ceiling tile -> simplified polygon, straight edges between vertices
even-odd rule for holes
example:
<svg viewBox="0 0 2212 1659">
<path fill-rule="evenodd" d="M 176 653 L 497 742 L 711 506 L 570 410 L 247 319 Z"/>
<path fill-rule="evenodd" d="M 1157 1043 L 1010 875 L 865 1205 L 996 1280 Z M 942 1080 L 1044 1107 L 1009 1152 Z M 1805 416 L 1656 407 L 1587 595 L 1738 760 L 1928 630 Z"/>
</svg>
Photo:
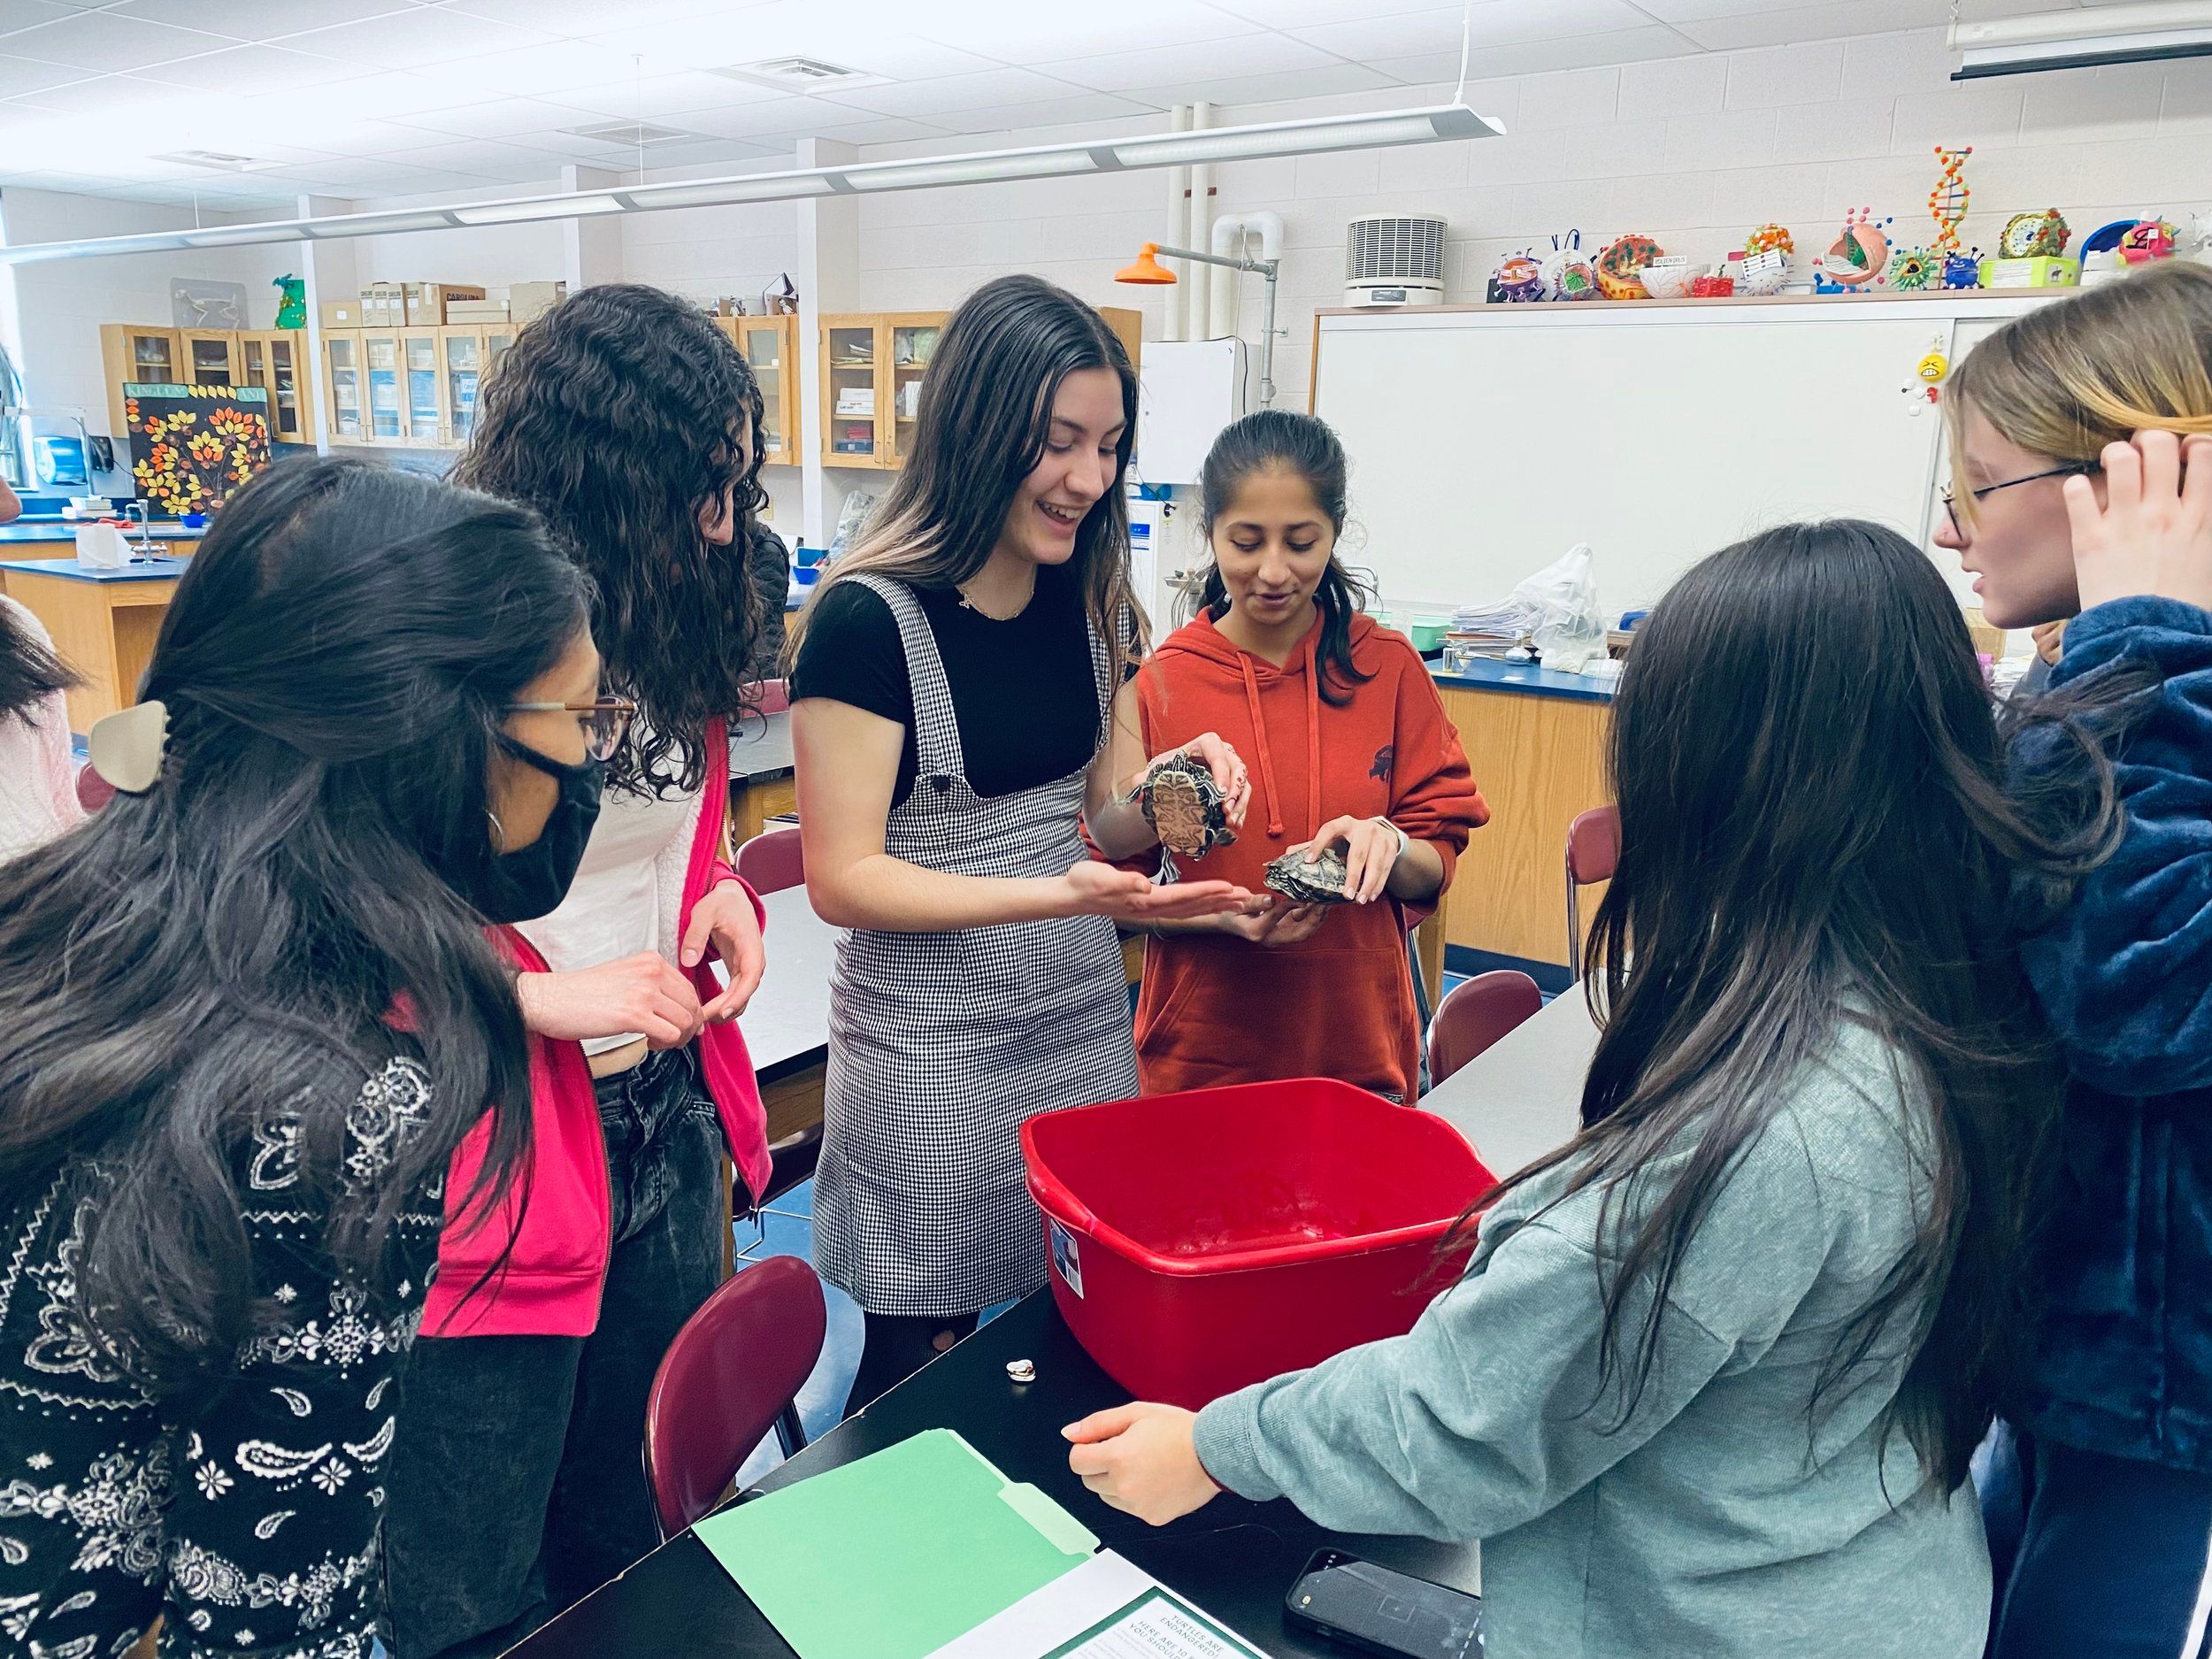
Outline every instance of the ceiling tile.
<svg viewBox="0 0 2212 1659">
<path fill-rule="evenodd" d="M 1466 14 L 1469 41 L 1475 49 L 1640 28 L 1649 26 L 1650 17 L 1625 0 L 1545 0 L 1540 6 L 1517 0 L 1486 0 Z M 1356 61 L 1367 62 L 1381 57 L 1456 52 L 1462 42 L 1463 11 L 1456 6 L 1298 31 L 1299 37 Z"/>
<path fill-rule="evenodd" d="M 1202 101 L 1240 106 L 1390 88 L 1398 83 L 1371 67 L 1335 61 L 1321 67 L 1247 76 L 1220 76 L 1133 90 L 1127 95 L 1165 107 L 1179 103 Z"/>
<path fill-rule="evenodd" d="M 846 122 L 866 119 L 864 113 L 844 106 L 824 104 L 816 100 L 780 96 L 756 103 L 733 103 L 718 109 L 693 109 L 665 118 L 665 124 L 731 140 L 751 140 L 764 133 L 786 133 L 823 120 Z"/>
<path fill-rule="evenodd" d="M 562 104 L 526 98 L 506 97 L 407 114 L 395 119 L 396 124 L 430 134 L 454 136 L 500 138 L 591 123 L 605 119 L 601 113 Z"/>
<path fill-rule="evenodd" d="M 787 129 L 773 130 L 757 134 L 753 142 L 788 150 L 802 140 L 812 137 L 832 138 L 857 145 L 898 143 L 943 138 L 949 134 L 943 127 L 905 118 L 868 116 L 864 111 L 849 109 L 844 113 L 858 119 L 841 123 L 832 120 L 811 120 Z"/>
<path fill-rule="evenodd" d="M 1049 63 L 1039 66 L 1048 74 L 1097 90 L 1112 92 L 1147 90 L 1174 84 L 1186 84 L 1232 73 L 1242 76 L 1325 67 L 1343 61 L 1320 49 L 1280 35 L 1261 35 L 1238 40 L 1232 50 L 1208 45 L 1157 47 Z"/>
<path fill-rule="evenodd" d="M 1253 35 L 1260 27 L 1250 19 L 1197 0 L 1114 0 L 1110 6 L 1041 5 L 1034 0 L 962 0 L 956 4 L 941 4 L 918 13 L 911 26 L 931 39 L 1018 64 L 1102 53 L 1134 39 L 1162 46 L 1195 43 Z"/>
<path fill-rule="evenodd" d="M 1045 104 L 1071 92 L 1067 82 L 1025 70 L 1002 68 L 985 72 L 824 94 L 825 100 L 880 114 L 923 119 L 968 109 L 1032 103 Z"/>
<path fill-rule="evenodd" d="M 1211 0 L 1218 9 L 1270 28 L 1289 30 L 1359 19 L 1375 13 L 1379 8 L 1372 0 Z M 1399 0 L 1397 4 L 1385 4 L 1379 9 L 1386 12 L 1417 11 L 1425 8 Z"/>
<path fill-rule="evenodd" d="M 13 97 L 86 79 L 87 72 L 19 58 L 9 53 L 0 53 L 0 98 Z"/>
<path fill-rule="evenodd" d="M 77 8 L 58 4 L 50 4 L 50 0 L 0 0 L 0 36 L 42 24 L 62 20 L 75 14 Z"/>
<path fill-rule="evenodd" d="M 286 40 L 294 49 L 358 60 L 387 68 L 409 69 L 550 43 L 557 38 L 543 31 L 465 15 L 436 6 L 420 6 L 396 19 L 377 19 L 312 30 Z"/>
<path fill-rule="evenodd" d="M 1682 34 L 1659 25 L 1640 28 L 1579 36 L 1556 41 L 1476 49 L 1471 58 L 1470 76 L 1502 76 L 1647 61 L 1694 54 L 1700 48 Z M 1882 0 L 1849 0 L 1853 5 L 1880 4 Z"/>
<path fill-rule="evenodd" d="M 133 76 L 112 74 L 80 77 L 62 84 L 18 95 L 14 103 L 57 115 L 119 114 L 127 110 L 142 110 L 156 101 L 179 97 L 176 88 Z"/>
<path fill-rule="evenodd" d="M 698 110 L 714 110 L 772 104 L 791 95 L 757 84 L 696 71 L 632 79 L 602 80 L 591 84 L 562 88 L 557 102 L 611 116 L 660 119 Z"/>
<path fill-rule="evenodd" d="M 582 37 L 607 30 L 611 12 L 609 0 L 445 0 L 445 10 L 501 22 L 518 24 L 565 36 Z M 728 11 L 727 0 L 619 0 L 619 19 L 626 27 L 649 27 L 680 22 Z"/>
<path fill-rule="evenodd" d="M 1072 123 L 1118 120 L 1158 113 L 1163 106 L 1117 96 L 1071 89 L 1067 96 L 1049 102 L 968 109 L 932 116 L 931 120 L 963 134 L 1005 132 Z"/>
<path fill-rule="evenodd" d="M 1707 50 L 1785 44 L 1936 27 L 1948 22 L 1953 0 L 1832 0 L 1827 4 L 1701 20 L 1686 20 L 1674 27 Z"/>
<path fill-rule="evenodd" d="M 549 179 L 557 175 L 564 157 L 542 149 L 486 139 L 471 139 L 410 148 L 387 152 L 380 158 L 405 166 L 436 169 L 503 180 Z"/>
<path fill-rule="evenodd" d="M 24 30 L 5 38 L 9 53 L 88 71 L 123 72 L 200 53 L 223 49 L 234 43 L 229 36 L 139 19 L 121 27 L 104 13 L 85 12 Z"/>
<path fill-rule="evenodd" d="M 374 72 L 369 65 L 262 45 L 244 45 L 150 67 L 142 73 L 144 79 L 204 91 L 247 96 L 293 87 L 319 86 L 357 78 Z"/>
<path fill-rule="evenodd" d="M 415 11 L 414 0 L 124 0 L 124 4 L 109 5 L 104 15 L 129 19 L 134 27 L 143 22 L 181 24 L 247 42 L 261 42 L 316 29 Z"/>
</svg>

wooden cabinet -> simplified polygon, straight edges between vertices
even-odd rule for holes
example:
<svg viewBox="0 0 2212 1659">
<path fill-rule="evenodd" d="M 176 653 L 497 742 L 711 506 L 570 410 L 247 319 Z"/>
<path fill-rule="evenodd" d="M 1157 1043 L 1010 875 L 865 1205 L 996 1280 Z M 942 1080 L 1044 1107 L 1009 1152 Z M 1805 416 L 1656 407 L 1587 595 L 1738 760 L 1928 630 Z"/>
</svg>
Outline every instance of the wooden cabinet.
<svg viewBox="0 0 2212 1659">
<path fill-rule="evenodd" d="M 486 326 L 463 325 L 324 331 L 324 371 L 330 396 L 323 415 L 328 441 L 334 446 L 458 449 L 472 437 L 480 415 L 482 388 L 513 342 L 511 325 Z"/>
<path fill-rule="evenodd" d="M 300 330 L 272 330 L 243 333 L 238 336 L 240 384 L 262 388 L 267 396 L 271 436 L 273 442 L 297 444 L 312 443 L 312 378 L 307 368 L 305 334 Z"/>
<path fill-rule="evenodd" d="M 826 465 L 893 470 L 902 465 L 917 431 L 920 395 L 949 312 L 894 313 L 828 315 L 821 319 L 823 375 L 821 414 L 822 458 Z M 1133 365 L 1141 360 L 1141 312 L 1111 307 L 1100 312 L 1125 345 Z"/>
<path fill-rule="evenodd" d="M 795 314 L 715 318 L 716 323 L 740 349 L 761 389 L 764 404 L 761 456 L 764 465 L 797 465 L 803 462 L 803 419 L 800 395 L 800 365 L 798 319 Z"/>
<path fill-rule="evenodd" d="M 268 397 L 267 414 L 273 442 L 313 443 L 314 377 L 303 330 L 208 331 L 111 323 L 101 328 L 104 374 L 109 401 L 109 431 L 120 446 L 128 435 L 121 387 L 134 383 L 260 388 Z"/>
</svg>

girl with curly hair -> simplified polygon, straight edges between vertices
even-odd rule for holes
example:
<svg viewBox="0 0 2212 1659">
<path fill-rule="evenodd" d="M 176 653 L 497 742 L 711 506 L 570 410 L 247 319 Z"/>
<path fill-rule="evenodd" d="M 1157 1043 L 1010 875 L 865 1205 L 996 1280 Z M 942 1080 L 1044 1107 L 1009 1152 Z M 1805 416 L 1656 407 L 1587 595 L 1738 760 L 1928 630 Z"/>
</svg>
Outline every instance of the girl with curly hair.
<svg viewBox="0 0 2212 1659">
<path fill-rule="evenodd" d="M 488 1214 L 449 1206 L 440 1271 L 405 1390 L 411 1442 L 396 1472 L 390 1528 L 391 1646 L 402 1658 L 498 1653 L 654 1548 L 659 1540 L 637 1447 L 651 1380 L 671 1339 L 720 1280 L 725 1250 L 721 1155 L 726 1148 L 741 1180 L 740 1212 L 762 1194 L 769 1169 L 763 1110 L 738 1018 L 762 975 L 761 910 L 723 857 L 729 725 L 742 709 L 759 606 L 747 570 L 749 530 L 758 505 L 762 396 L 740 352 L 695 306 L 647 286 L 608 285 L 581 291 L 522 331 L 485 395 L 481 420 L 456 479 L 537 510 L 591 580 L 611 719 L 635 710 L 607 772 L 605 804 L 567 901 L 530 927 L 518 995 L 535 1043 L 533 1083 L 538 1131 L 528 1200 Z"/>
</svg>

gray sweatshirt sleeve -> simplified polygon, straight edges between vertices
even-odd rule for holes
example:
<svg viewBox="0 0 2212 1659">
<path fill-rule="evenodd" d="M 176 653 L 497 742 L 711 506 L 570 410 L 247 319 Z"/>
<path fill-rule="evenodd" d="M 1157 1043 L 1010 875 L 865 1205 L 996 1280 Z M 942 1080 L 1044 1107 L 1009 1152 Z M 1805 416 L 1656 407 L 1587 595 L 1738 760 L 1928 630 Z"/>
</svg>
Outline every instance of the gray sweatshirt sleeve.
<svg viewBox="0 0 2212 1659">
<path fill-rule="evenodd" d="M 1219 1484 L 1248 1499 L 1287 1497 L 1317 1523 L 1336 1530 L 1417 1534 L 1455 1541 L 1496 1535 L 1545 1513 L 1652 1439 L 1719 1372 L 1753 1361 L 1772 1342 L 1823 1269 L 1836 1225 L 1795 1112 L 1784 1110 L 1746 1152 L 1714 1200 L 1669 1293 L 1655 1366 L 1624 1419 L 1618 1371 L 1601 1388 L 1598 1361 L 1601 1319 L 1596 1248 L 1599 1194 L 1588 1190 L 1555 1203 L 1533 1222 L 1492 1217 L 1471 1274 L 1432 1302 L 1409 1335 L 1351 1349 L 1313 1369 L 1259 1384 L 1212 1403 L 1198 1417 L 1195 1442 L 1204 1466 Z M 1647 1283 L 1626 1301 L 1622 1347 L 1631 1353 L 1650 1306 Z M 1661 1182 L 1671 1178 L 1671 1157 L 1647 1169 Z"/>
</svg>

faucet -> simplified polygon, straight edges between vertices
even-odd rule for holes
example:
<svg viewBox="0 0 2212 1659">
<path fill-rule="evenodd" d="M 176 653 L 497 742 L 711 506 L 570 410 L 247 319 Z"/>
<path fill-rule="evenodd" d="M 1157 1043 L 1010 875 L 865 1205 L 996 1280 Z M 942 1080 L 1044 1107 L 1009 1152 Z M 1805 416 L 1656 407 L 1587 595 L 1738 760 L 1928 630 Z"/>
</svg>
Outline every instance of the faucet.
<svg viewBox="0 0 2212 1659">
<path fill-rule="evenodd" d="M 135 551 L 131 555 L 132 562 L 142 562 L 155 557 L 155 546 L 151 539 L 147 503 L 142 499 L 134 497 L 124 503 L 123 511 L 126 521 L 130 520 L 134 508 L 139 534 Z"/>
</svg>

